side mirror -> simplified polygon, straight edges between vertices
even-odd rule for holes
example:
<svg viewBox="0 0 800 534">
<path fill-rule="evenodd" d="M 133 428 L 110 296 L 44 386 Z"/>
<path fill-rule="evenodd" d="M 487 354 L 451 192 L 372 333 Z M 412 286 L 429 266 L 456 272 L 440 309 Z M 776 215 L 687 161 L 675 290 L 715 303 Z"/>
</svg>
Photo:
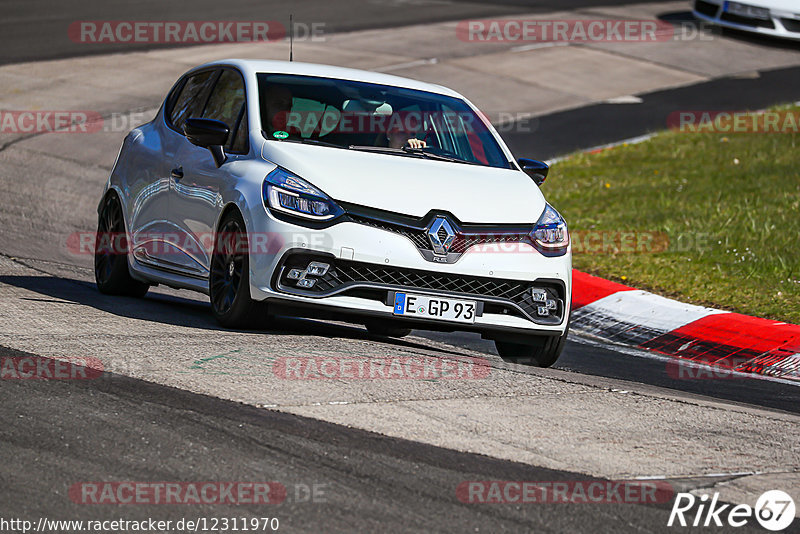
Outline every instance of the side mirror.
<svg viewBox="0 0 800 534">
<path fill-rule="evenodd" d="M 530 176 L 537 185 L 540 186 L 545 182 L 549 170 L 549 166 L 543 162 L 525 158 L 519 158 L 518 162 L 523 171 Z"/>
<path fill-rule="evenodd" d="M 223 147 L 227 142 L 230 131 L 226 124 L 218 120 L 198 118 L 187 118 L 183 128 L 186 137 L 188 141 L 197 146 L 209 149 L 218 168 L 226 161 L 227 157 L 224 152 Z"/>
</svg>

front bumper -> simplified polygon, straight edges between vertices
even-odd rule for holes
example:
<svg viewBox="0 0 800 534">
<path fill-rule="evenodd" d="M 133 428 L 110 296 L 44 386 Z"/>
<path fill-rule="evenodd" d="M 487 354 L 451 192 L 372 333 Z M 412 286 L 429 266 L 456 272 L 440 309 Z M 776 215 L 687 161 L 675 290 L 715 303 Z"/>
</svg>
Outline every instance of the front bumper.
<svg viewBox="0 0 800 534">
<path fill-rule="evenodd" d="M 304 316 L 327 312 L 355 321 L 360 317 L 376 317 L 403 322 L 413 327 L 441 330 L 462 330 L 501 335 L 560 335 L 566 328 L 571 298 L 571 251 L 560 257 L 546 257 L 526 243 L 512 243 L 470 248 L 453 264 L 438 264 L 426 260 L 412 240 L 395 232 L 354 222 L 344 222 L 320 229 L 312 229 L 274 218 L 270 213 L 252 219 L 253 232 L 268 234 L 271 245 L 268 251 L 250 250 L 251 297 L 256 300 L 269 300 L 277 306 L 296 309 Z M 394 316 L 390 295 L 395 290 L 464 298 L 478 301 L 482 312 L 473 325 L 434 320 L 413 320 Z M 295 265 L 302 267 L 314 259 L 329 263 L 335 276 L 319 283 L 313 290 L 303 291 L 286 283 L 286 269 Z M 544 285 L 559 298 L 558 317 L 538 318 L 523 294 L 534 284 Z"/>
<path fill-rule="evenodd" d="M 697 19 L 728 28 L 756 33 L 776 37 L 800 40 L 800 6 L 796 12 L 786 12 L 771 9 L 769 19 L 762 19 L 732 15 L 723 11 L 723 0 L 694 0 L 693 14 Z M 748 4 L 747 0 L 743 0 L 739 3 Z"/>
</svg>

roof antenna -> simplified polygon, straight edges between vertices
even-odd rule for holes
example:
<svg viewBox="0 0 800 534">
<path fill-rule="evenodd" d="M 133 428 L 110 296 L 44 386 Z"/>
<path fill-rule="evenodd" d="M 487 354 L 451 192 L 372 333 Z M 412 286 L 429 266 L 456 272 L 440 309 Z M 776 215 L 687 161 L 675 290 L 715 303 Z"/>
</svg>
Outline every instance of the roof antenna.
<svg viewBox="0 0 800 534">
<path fill-rule="evenodd" d="M 289 61 L 292 62 L 293 60 L 293 14 L 290 14 L 290 56 Z"/>
</svg>

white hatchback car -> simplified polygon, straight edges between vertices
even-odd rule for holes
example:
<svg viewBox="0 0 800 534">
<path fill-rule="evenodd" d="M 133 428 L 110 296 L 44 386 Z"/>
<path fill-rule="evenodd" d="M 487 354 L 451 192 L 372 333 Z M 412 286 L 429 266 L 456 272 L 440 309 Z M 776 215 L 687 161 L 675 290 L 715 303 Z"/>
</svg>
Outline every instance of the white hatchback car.
<svg viewBox="0 0 800 534">
<path fill-rule="evenodd" d="M 538 190 L 549 169 L 544 163 L 523 158 L 517 162 L 489 122 L 464 97 L 447 88 L 393 76 L 329 66 L 293 62 L 226 60 L 196 67 L 177 80 L 154 120 L 131 131 L 125 138 L 100 203 L 95 267 L 97 286 L 105 294 L 144 295 L 149 286 L 159 284 L 208 293 L 214 315 L 223 326 L 239 327 L 276 314 L 318 317 L 364 323 L 374 335 L 403 336 L 413 328 L 446 331 L 475 331 L 494 341 L 502 358 L 547 367 L 558 358 L 567 335 L 571 296 L 571 251 L 566 223 Z"/>
<path fill-rule="evenodd" d="M 693 14 L 701 20 L 729 28 L 779 37 L 794 39 L 800 39 L 800 2 L 796 0 L 746 0 L 742 2 L 726 0 L 694 0 Z"/>
</svg>

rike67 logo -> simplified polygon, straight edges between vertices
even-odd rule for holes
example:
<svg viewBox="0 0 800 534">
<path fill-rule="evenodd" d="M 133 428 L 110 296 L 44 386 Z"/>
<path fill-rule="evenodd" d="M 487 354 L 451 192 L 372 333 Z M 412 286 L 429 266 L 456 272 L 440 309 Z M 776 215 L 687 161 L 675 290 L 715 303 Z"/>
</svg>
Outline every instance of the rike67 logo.
<svg viewBox="0 0 800 534">
<path fill-rule="evenodd" d="M 796 509 L 794 501 L 787 493 L 779 490 L 771 490 L 764 493 L 757 499 L 755 507 L 745 504 L 719 504 L 719 493 L 714 493 L 710 501 L 708 494 L 697 497 L 690 493 L 678 493 L 672 508 L 668 521 L 667 526 L 694 527 L 720 527 L 724 526 L 737 527 L 745 526 L 753 518 L 765 529 L 772 531 L 783 531 L 791 525 L 795 517 Z"/>
</svg>

